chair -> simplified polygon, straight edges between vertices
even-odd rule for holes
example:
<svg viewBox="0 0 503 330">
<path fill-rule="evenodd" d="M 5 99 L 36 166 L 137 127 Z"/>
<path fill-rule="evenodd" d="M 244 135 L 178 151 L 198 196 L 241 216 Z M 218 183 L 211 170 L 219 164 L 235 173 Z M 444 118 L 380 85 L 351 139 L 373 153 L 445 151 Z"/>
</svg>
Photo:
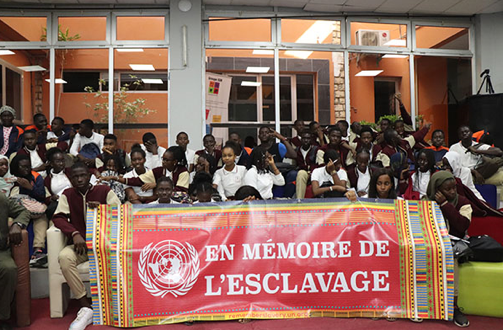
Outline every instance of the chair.
<svg viewBox="0 0 503 330">
<path fill-rule="evenodd" d="M 29 326 L 31 322 L 31 308 L 30 275 L 30 269 L 29 265 L 30 257 L 29 251 L 28 232 L 24 229 L 22 232 L 22 243 L 18 246 L 14 246 L 11 248 L 12 256 L 16 265 L 18 270 L 16 291 L 15 295 L 16 307 L 16 319 L 18 327 L 22 327 Z"/>
<path fill-rule="evenodd" d="M 66 281 L 61 271 L 58 259 L 59 253 L 66 245 L 67 241 L 66 237 L 59 229 L 52 225 L 47 231 L 48 262 L 49 278 L 50 315 L 51 318 L 62 318 L 65 314 L 70 296 L 70 291 L 68 285 L 64 285 Z M 89 262 L 85 262 L 77 266 L 78 271 L 83 282 L 89 282 Z"/>
<path fill-rule="evenodd" d="M 498 203 L 499 201 L 497 193 L 497 188 L 495 185 L 487 184 L 476 184 L 475 187 L 490 206 L 496 209 L 498 209 Z"/>
</svg>

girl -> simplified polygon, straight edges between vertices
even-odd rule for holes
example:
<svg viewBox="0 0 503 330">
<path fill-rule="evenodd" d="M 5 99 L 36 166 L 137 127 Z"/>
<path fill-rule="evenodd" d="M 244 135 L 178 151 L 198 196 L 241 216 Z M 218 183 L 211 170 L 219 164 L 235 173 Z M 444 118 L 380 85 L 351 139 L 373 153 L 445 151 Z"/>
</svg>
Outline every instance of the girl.
<svg viewBox="0 0 503 330">
<path fill-rule="evenodd" d="M 207 173 L 211 175 L 212 176 L 210 173 L 210 164 L 208 160 L 208 155 L 204 154 L 202 154 L 197 156 L 197 160 L 194 165 L 193 163 L 193 168 L 194 170 L 190 172 L 190 184 L 192 184 L 194 180 L 195 175 L 198 173 Z"/>
<path fill-rule="evenodd" d="M 149 203 L 150 204 L 180 204 L 171 199 L 174 189 L 173 190 L 174 185 L 172 180 L 168 177 L 162 176 L 164 177 L 160 177 L 157 181 L 156 190 L 158 198 L 156 201 Z"/>
<path fill-rule="evenodd" d="M 354 188 L 358 197 L 367 198 L 372 173 L 371 169 L 369 165 L 370 159 L 370 152 L 366 149 L 362 149 L 358 151 L 356 158 L 356 165 L 353 165 L 348 168 L 348 177 L 350 184 L 351 188 Z"/>
<path fill-rule="evenodd" d="M 131 162 L 133 169 L 125 174 L 123 178 L 137 178 L 141 175 L 146 173 L 145 163 L 146 161 L 146 154 L 144 150 L 138 147 L 139 148 L 133 148 L 130 154 Z M 125 190 L 126 198 L 130 203 L 135 204 L 139 204 L 148 203 L 156 200 L 157 196 L 154 195 L 152 190 L 142 191 L 141 187 L 133 186 L 127 186 Z"/>
<path fill-rule="evenodd" d="M 199 172 L 195 174 L 193 182 L 189 185 L 189 195 L 193 202 L 197 202 L 199 199 L 199 189 L 203 189 L 206 193 L 203 193 L 203 200 L 209 200 L 213 202 L 220 202 L 221 198 L 217 190 L 213 188 L 212 183 L 213 178 L 210 173 L 203 172 Z M 205 194 L 209 194 L 209 199 Z"/>
<path fill-rule="evenodd" d="M 34 236 L 33 245 L 33 253 L 30 264 L 45 264 L 47 256 L 43 251 L 45 247 L 46 232 L 48 228 L 48 220 L 45 214 L 46 207 L 44 203 L 46 195 L 44 184 L 44 180 L 40 174 L 32 170 L 30 159 L 28 155 L 19 154 L 14 157 L 11 163 L 12 172 L 17 178 L 15 185 L 11 192 L 12 197 L 18 196 L 21 199 L 30 199 L 28 202 L 34 207 L 30 210 L 33 221 Z M 42 210 L 40 203 L 44 206 Z M 35 209 L 40 210 L 35 213 Z"/>
<path fill-rule="evenodd" d="M 6 156 L 0 155 L 0 191 L 6 195 L 8 197 L 12 188 L 13 187 L 16 180 L 16 179 L 17 178 L 10 174 L 9 167 L 9 160 Z"/>
<path fill-rule="evenodd" d="M 431 175 L 435 172 L 435 159 L 434 152 L 429 149 L 421 149 L 417 155 L 415 162 L 415 169 L 409 176 L 408 180 L 404 177 L 408 174 L 404 173 L 401 177 L 399 182 L 400 194 L 407 200 L 418 200 L 422 198 L 426 195 L 426 192 Z"/>
<path fill-rule="evenodd" d="M 393 174 L 391 170 L 387 168 L 382 168 L 374 171 L 370 180 L 368 198 L 387 199 L 396 199 L 397 197 L 394 181 Z"/>
<path fill-rule="evenodd" d="M 217 188 L 222 200 L 225 201 L 229 199 L 233 199 L 236 192 L 243 184 L 243 179 L 247 172 L 246 167 L 239 165 L 235 165 L 236 156 L 234 150 L 231 146 L 226 145 L 222 151 L 222 159 L 225 166 L 215 172 L 213 180 L 213 183 Z"/>
<path fill-rule="evenodd" d="M 252 167 L 245 173 L 243 184 L 251 186 L 258 190 L 261 196 L 265 199 L 271 199 L 273 195 L 272 191 L 273 185 L 283 186 L 286 182 L 274 162 L 273 156 L 261 148 L 257 148 L 252 152 L 251 161 Z"/>
<path fill-rule="evenodd" d="M 473 178 L 470 169 L 461 165 L 461 160 L 460 156 L 457 152 L 449 151 L 444 156 L 442 159 L 442 164 L 444 168 L 452 173 L 454 177 L 460 179 L 463 184 L 470 189 L 477 198 L 483 201 L 485 201 L 481 194 L 476 188 L 473 182 Z"/>
<path fill-rule="evenodd" d="M 210 182 L 202 182 L 198 184 L 197 184 L 195 188 L 196 190 L 196 196 L 197 200 L 193 204 L 199 203 L 203 203 L 216 202 L 212 197 L 214 190 Z"/>
<path fill-rule="evenodd" d="M 65 189 L 72 187 L 70 179 L 70 170 L 65 168 L 65 157 L 63 151 L 57 148 L 50 148 L 47 153 L 47 160 L 49 161 L 50 169 L 44 181 L 45 188 L 51 196 L 46 198 L 46 203 L 48 206 L 46 213 L 47 217 L 51 219 L 57 207 L 59 199 Z"/>
<path fill-rule="evenodd" d="M 427 199 L 431 201 L 436 201 L 440 207 L 446 223 L 449 234 L 458 238 L 462 239 L 466 236 L 466 232 L 471 222 L 472 208 L 469 201 L 464 197 L 457 194 L 456 182 L 453 174 L 447 171 L 440 171 L 432 175 L 432 176 L 427 188 Z M 457 305 L 459 272 L 457 260 L 455 258 L 454 263 L 454 322 L 457 326 L 466 327 L 470 324 L 466 317 L 459 309 Z"/>
<path fill-rule="evenodd" d="M 107 177 L 118 176 L 121 169 L 121 161 L 118 154 L 106 154 L 104 158 L 103 164 L 104 170 L 101 174 L 102 177 Z M 115 193 L 119 199 L 123 203 L 126 197 L 124 184 L 120 183 L 122 182 L 109 181 L 104 180 L 104 184 L 108 185 Z"/>
<path fill-rule="evenodd" d="M 341 158 L 339 153 L 332 149 L 328 149 L 323 156 L 323 160 L 326 166 L 314 169 L 311 175 L 311 180 L 313 195 L 319 197 L 343 197 L 347 190 L 346 185 L 348 181 L 347 174 L 345 170 L 341 168 Z"/>
<path fill-rule="evenodd" d="M 197 158 L 203 154 L 207 155 L 207 159 L 210 165 L 209 170 L 212 175 L 214 174 L 217 169 L 222 165 L 222 159 L 221 161 L 222 153 L 219 149 L 215 149 L 216 143 L 215 137 L 210 134 L 204 135 L 203 141 L 204 149 L 196 151 L 196 155 L 194 157 L 194 164 L 198 163 L 197 162 Z"/>
</svg>

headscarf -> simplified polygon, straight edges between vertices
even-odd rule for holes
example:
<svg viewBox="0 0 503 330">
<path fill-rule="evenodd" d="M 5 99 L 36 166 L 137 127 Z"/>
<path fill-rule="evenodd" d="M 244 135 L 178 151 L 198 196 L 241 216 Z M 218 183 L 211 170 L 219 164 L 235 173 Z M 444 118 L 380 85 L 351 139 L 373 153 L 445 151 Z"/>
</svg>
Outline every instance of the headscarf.
<svg viewBox="0 0 503 330">
<path fill-rule="evenodd" d="M 14 118 L 16 117 L 16 113 L 15 109 L 7 105 L 5 105 L 0 108 L 0 115 L 5 112 L 10 112 L 14 117 Z"/>
<path fill-rule="evenodd" d="M 4 193 L 7 196 L 9 196 L 10 191 L 13 186 L 15 181 L 16 181 L 16 177 L 14 176 L 10 173 L 10 169 L 8 169 L 7 173 L 2 177 L 0 177 L 0 191 Z M 3 155 L 0 155 L 0 160 L 4 159 L 6 160 L 8 165 L 9 165 L 9 158 Z"/>
<path fill-rule="evenodd" d="M 427 189 L 427 199 L 431 201 L 435 201 L 435 195 L 437 191 L 438 188 L 445 182 L 449 180 L 455 180 L 453 174 L 448 171 L 440 171 L 435 173 L 431 176 Z M 455 197 L 451 200 L 447 201 L 455 206 L 457 206 L 458 200 L 458 196 L 457 191 Z"/>
<path fill-rule="evenodd" d="M 448 151 L 444 156 L 448 161 L 451 168 L 452 168 L 452 172 L 454 176 L 459 178 L 461 175 L 462 170 L 461 159 L 459 153 L 452 151 Z"/>
</svg>

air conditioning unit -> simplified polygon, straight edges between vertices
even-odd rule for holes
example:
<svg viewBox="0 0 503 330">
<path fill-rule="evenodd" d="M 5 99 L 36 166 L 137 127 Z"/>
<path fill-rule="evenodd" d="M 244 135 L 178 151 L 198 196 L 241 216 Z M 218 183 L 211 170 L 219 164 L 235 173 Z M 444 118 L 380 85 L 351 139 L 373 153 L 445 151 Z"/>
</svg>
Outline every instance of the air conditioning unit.
<svg viewBox="0 0 503 330">
<path fill-rule="evenodd" d="M 361 29 L 356 31 L 356 44 L 363 46 L 384 46 L 390 39 L 389 30 L 369 30 Z"/>
</svg>

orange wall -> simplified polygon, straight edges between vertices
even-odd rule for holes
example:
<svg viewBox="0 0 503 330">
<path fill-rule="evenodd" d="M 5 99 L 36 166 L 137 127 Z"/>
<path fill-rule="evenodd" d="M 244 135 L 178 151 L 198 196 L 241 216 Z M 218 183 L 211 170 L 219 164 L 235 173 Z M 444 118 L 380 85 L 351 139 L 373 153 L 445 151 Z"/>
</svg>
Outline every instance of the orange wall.
<svg viewBox="0 0 503 330">
<path fill-rule="evenodd" d="M 18 41 L 41 41 L 41 37 L 46 34 L 45 27 L 46 29 L 46 17 L 2 17 L 0 20 L 1 21 L 8 25 L 14 30 L 22 36 L 26 40 L 15 40 Z"/>
</svg>

